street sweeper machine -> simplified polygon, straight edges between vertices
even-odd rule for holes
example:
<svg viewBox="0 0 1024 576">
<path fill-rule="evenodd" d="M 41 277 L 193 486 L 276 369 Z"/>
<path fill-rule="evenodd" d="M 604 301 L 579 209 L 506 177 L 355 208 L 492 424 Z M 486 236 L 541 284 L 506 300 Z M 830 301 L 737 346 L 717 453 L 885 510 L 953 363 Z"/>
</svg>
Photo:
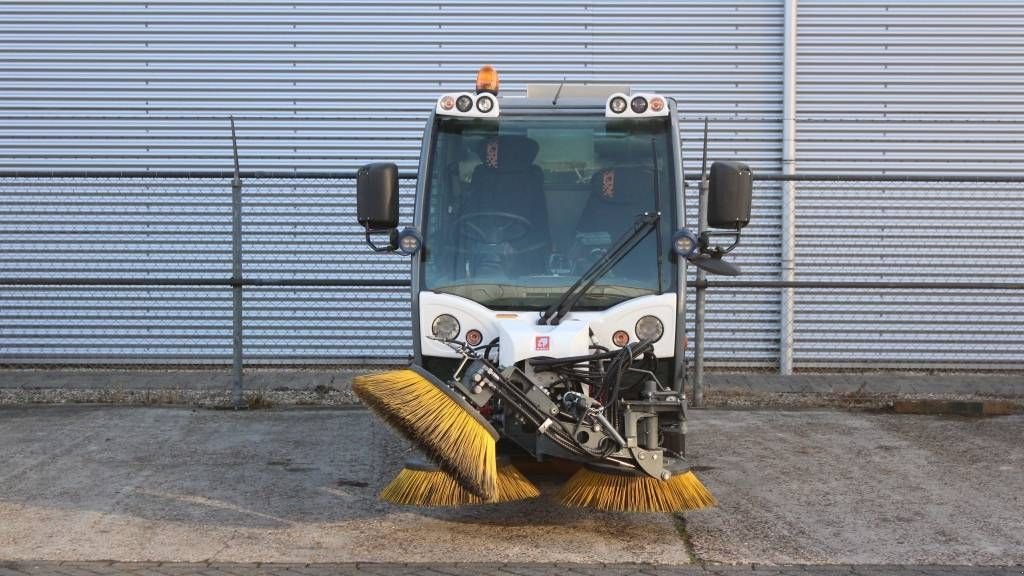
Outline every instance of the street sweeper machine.
<svg viewBox="0 0 1024 576">
<path fill-rule="evenodd" d="M 735 247 L 750 216 L 751 172 L 740 162 L 717 162 L 708 173 L 707 229 L 699 234 L 684 228 L 683 177 L 678 114 L 674 100 L 654 93 L 632 93 L 626 86 L 531 85 L 525 98 L 499 98 L 498 73 L 486 65 L 478 74 L 476 90 L 440 95 L 424 131 L 412 225 L 398 229 L 398 168 L 392 163 L 374 163 L 357 173 L 358 220 L 372 249 L 411 256 L 414 358 L 408 368 L 355 378 L 354 391 L 373 411 L 412 442 L 426 458 L 408 465 L 380 496 L 386 501 L 423 506 L 499 502 L 539 495 L 537 489 L 498 452 L 510 447 L 538 459 L 571 461 L 583 465 L 561 488 L 560 499 L 567 505 L 626 511 L 677 511 L 712 506 L 712 496 L 690 470 L 685 455 L 687 404 L 685 393 L 685 311 L 688 262 L 714 273 L 739 273 L 721 257 Z"/>
</svg>

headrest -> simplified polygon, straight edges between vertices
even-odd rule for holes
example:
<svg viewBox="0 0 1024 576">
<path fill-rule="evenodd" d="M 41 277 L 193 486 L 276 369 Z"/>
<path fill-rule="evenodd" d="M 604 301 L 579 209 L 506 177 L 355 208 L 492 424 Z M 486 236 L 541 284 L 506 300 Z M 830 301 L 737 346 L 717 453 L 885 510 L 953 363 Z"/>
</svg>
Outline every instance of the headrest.
<svg viewBox="0 0 1024 576">
<path fill-rule="evenodd" d="M 481 142 L 476 151 L 485 167 L 500 170 L 517 170 L 532 165 L 539 151 L 539 145 L 536 141 L 522 135 L 503 135 L 495 137 L 487 138 Z"/>
<path fill-rule="evenodd" d="M 618 167 L 599 170 L 592 175 L 591 184 L 592 194 L 602 201 L 613 203 L 632 203 L 643 202 L 652 197 L 653 175 L 650 169 L 642 167 Z"/>
</svg>

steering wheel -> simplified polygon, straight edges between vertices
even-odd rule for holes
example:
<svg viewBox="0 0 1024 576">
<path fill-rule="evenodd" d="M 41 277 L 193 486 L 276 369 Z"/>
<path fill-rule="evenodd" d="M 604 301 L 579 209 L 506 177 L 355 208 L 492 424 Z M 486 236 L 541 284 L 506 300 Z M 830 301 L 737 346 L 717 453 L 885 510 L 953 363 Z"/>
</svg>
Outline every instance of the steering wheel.
<svg viewBox="0 0 1024 576">
<path fill-rule="evenodd" d="M 460 237 L 464 240 L 456 250 L 461 254 L 477 252 L 479 243 L 495 246 L 503 244 L 502 253 L 508 256 L 514 256 L 534 251 L 544 247 L 547 242 L 543 239 L 525 245 L 513 246 L 511 245 L 534 234 L 536 227 L 529 219 L 513 213 L 498 211 L 467 213 L 455 220 L 452 225 L 458 227 Z"/>
<path fill-rule="evenodd" d="M 525 217 L 513 213 L 493 211 L 464 214 L 452 224 L 459 228 L 459 234 L 466 240 L 491 244 L 506 242 L 512 243 L 527 237 L 534 231 L 534 224 Z"/>
</svg>

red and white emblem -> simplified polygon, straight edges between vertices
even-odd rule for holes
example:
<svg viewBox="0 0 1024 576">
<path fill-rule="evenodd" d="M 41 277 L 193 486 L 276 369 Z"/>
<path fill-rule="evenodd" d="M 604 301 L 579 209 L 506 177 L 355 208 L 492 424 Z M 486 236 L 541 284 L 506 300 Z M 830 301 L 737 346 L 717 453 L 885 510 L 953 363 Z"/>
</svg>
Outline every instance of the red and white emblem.
<svg viewBox="0 0 1024 576">
<path fill-rule="evenodd" d="M 550 351 L 550 336 L 535 336 L 535 351 Z"/>
</svg>

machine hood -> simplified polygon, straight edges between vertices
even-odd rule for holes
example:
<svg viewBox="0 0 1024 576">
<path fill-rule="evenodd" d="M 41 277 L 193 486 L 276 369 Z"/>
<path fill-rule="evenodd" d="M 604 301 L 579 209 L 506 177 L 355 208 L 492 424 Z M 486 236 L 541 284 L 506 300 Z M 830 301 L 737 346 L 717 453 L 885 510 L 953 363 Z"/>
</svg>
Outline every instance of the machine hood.
<svg viewBox="0 0 1024 576">
<path fill-rule="evenodd" d="M 676 298 L 674 293 L 638 297 L 601 311 L 572 311 L 559 325 L 537 325 L 538 311 L 492 310 L 468 299 L 449 294 L 424 291 L 419 294 L 420 309 L 419 322 L 422 354 L 427 356 L 457 358 L 458 354 L 441 342 L 430 339 L 432 323 L 438 315 L 447 314 L 454 316 L 460 324 L 459 340 L 463 340 L 466 332 L 471 329 L 480 330 L 484 344 L 497 337 L 501 340 L 499 362 L 503 367 L 531 357 L 553 357 L 557 358 L 589 354 L 591 343 L 613 349 L 612 334 L 618 330 L 627 331 L 632 342 L 638 341 L 635 331 L 636 323 L 644 316 L 655 316 L 664 324 L 664 334 L 654 345 L 654 353 L 661 358 L 674 357 L 675 308 Z"/>
</svg>

